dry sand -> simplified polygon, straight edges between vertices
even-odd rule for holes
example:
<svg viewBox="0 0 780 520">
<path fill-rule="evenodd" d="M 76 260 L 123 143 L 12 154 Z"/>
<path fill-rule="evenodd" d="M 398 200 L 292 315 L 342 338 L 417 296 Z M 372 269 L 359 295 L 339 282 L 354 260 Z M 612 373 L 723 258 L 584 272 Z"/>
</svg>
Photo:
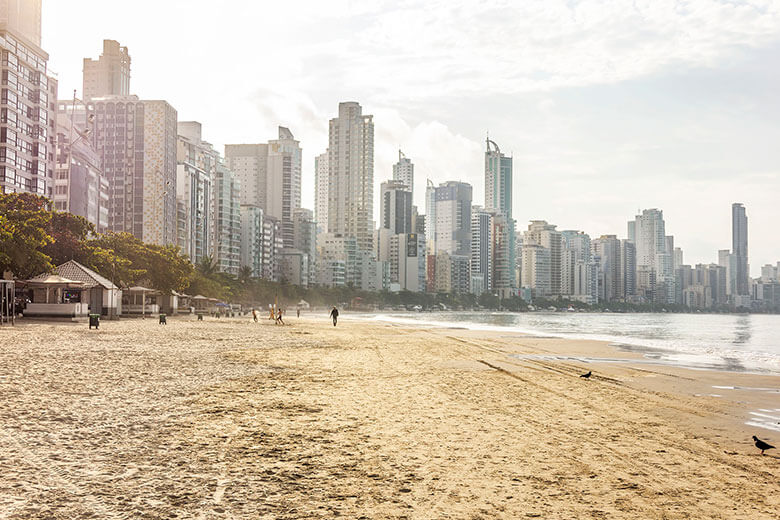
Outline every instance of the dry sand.
<svg viewBox="0 0 780 520">
<path fill-rule="evenodd" d="M 632 357 L 602 344 L 441 329 L 435 331 L 343 319 L 335 330 L 326 318 L 290 319 L 285 327 L 245 319 L 213 320 L 170 319 L 167 327 L 150 320 L 104 321 L 99 331 L 88 331 L 86 324 L 28 324 L 0 330 L 0 518 L 474 518 L 616 518 L 767 519 L 780 517 L 780 455 L 760 456 L 748 438 L 753 432 L 780 445 L 780 435 L 744 427 L 745 403 L 705 395 L 714 381 L 780 387 L 780 378 L 680 370 L 625 364 L 586 365 L 569 361 L 512 358 L 506 354 L 579 353 Z M 591 381 L 577 377 L 589 368 L 595 372 Z"/>
</svg>

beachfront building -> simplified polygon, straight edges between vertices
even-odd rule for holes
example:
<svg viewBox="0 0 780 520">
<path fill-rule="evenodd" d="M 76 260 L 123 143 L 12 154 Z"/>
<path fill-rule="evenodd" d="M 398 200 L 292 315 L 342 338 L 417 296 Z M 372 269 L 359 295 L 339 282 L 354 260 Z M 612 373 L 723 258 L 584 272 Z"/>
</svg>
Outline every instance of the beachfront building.
<svg viewBox="0 0 780 520">
<path fill-rule="evenodd" d="M 412 223 L 412 193 L 402 181 L 394 180 L 381 183 L 381 189 L 380 224 L 381 228 L 388 229 L 391 235 L 413 232 Z"/>
<path fill-rule="evenodd" d="M 735 294 L 739 296 L 750 296 L 750 283 L 748 253 L 748 220 L 745 208 L 742 203 L 734 203 L 732 206 L 732 254 L 734 255 L 735 269 Z"/>
<path fill-rule="evenodd" d="M 294 208 L 292 217 L 293 223 L 293 248 L 307 255 L 307 262 L 308 268 L 307 277 L 310 283 L 314 283 L 316 276 L 316 224 L 312 210 L 304 208 Z"/>
<path fill-rule="evenodd" d="M 549 224 L 543 220 L 535 220 L 530 222 L 527 230 L 524 234 L 523 242 L 525 246 L 534 244 L 542 246 L 549 251 L 550 274 L 549 291 L 548 296 L 556 296 L 561 294 L 561 257 L 562 241 L 561 232 L 556 230 L 556 226 Z M 535 257 L 536 253 L 529 253 Z M 533 280 L 532 276 L 527 280 Z M 524 260 L 523 269 L 526 265 Z"/>
<path fill-rule="evenodd" d="M 366 251 L 373 251 L 373 189 L 374 167 L 374 129 L 373 116 L 363 114 L 361 106 L 356 102 L 341 102 L 338 108 L 338 117 L 331 119 L 329 123 L 328 166 L 328 233 L 346 238 L 354 237 L 357 248 Z"/>
<path fill-rule="evenodd" d="M 471 252 L 471 216 L 472 188 L 470 184 L 456 181 L 448 181 L 436 187 L 429 185 L 426 201 L 427 205 L 426 210 L 426 229 L 434 235 L 429 241 L 431 248 L 428 253 L 437 254 L 442 251 L 452 255 L 470 256 Z"/>
<path fill-rule="evenodd" d="M 41 0 L 31 0 L 24 2 L 4 2 L 0 14 L 0 72 L 2 76 L 1 101 L 3 106 L 0 118 L 0 193 L 32 193 L 51 198 L 54 190 L 56 114 L 54 109 L 57 102 L 57 82 L 47 69 L 48 55 L 40 46 Z"/>
<path fill-rule="evenodd" d="M 636 290 L 638 295 L 643 301 L 661 303 L 674 303 L 674 289 L 673 252 L 667 251 L 667 240 L 665 232 L 665 224 L 662 211 L 653 208 L 645 210 L 640 214 L 636 216 L 634 222 L 630 222 L 628 231 L 629 239 L 634 243 L 636 250 Z"/>
<path fill-rule="evenodd" d="M 76 126 L 70 116 L 70 103 L 60 103 L 57 118 L 56 148 L 53 199 L 55 210 L 65 212 L 83 217 L 94 226 L 99 233 L 104 233 L 108 228 L 109 206 L 109 182 L 103 173 L 99 156 L 91 142 L 88 129 L 84 126 Z"/>
<path fill-rule="evenodd" d="M 288 128 L 278 126 L 278 139 L 270 140 L 266 143 L 254 144 L 229 144 L 224 147 L 227 167 L 235 172 L 242 188 L 240 203 L 259 206 L 267 216 L 275 218 L 280 222 L 282 239 L 285 248 L 293 248 L 293 211 L 301 206 L 301 175 L 302 153 L 299 143 Z"/>
<path fill-rule="evenodd" d="M 389 272 L 389 290 L 393 292 L 404 290 L 415 292 L 425 291 L 426 264 L 425 245 L 425 236 L 415 233 L 400 233 L 388 236 L 389 252 L 387 261 Z"/>
<path fill-rule="evenodd" d="M 127 47 L 121 45 L 116 40 L 103 40 L 103 52 L 96 61 L 89 58 L 83 58 L 83 97 L 87 100 L 98 97 L 115 95 L 120 96 L 126 96 L 130 94 L 130 58 Z"/>
<path fill-rule="evenodd" d="M 178 240 L 177 225 L 176 176 L 177 168 L 177 112 L 169 103 L 159 100 L 141 100 L 136 96 L 107 96 L 92 99 L 82 113 L 87 121 L 93 121 L 92 142 L 100 156 L 102 167 L 110 185 L 109 210 L 109 230 L 115 232 L 128 232 L 144 242 L 159 245 L 176 244 Z"/>
<path fill-rule="evenodd" d="M 219 160 L 215 168 L 216 176 L 214 196 L 215 200 L 214 237 L 212 251 L 212 258 L 219 271 L 237 275 L 241 265 L 240 261 L 241 243 L 240 183 L 232 171 L 225 165 L 223 161 Z"/>
<path fill-rule="evenodd" d="M 204 257 L 212 255 L 215 229 L 214 224 L 215 220 L 216 202 L 213 191 L 216 178 L 216 167 L 219 160 L 219 155 L 212 145 L 202 139 L 201 124 L 194 121 L 178 122 L 176 188 L 177 210 L 177 243 L 182 252 L 195 264 L 199 263 Z"/>
<path fill-rule="evenodd" d="M 480 206 L 472 206 L 471 217 L 471 244 L 470 267 L 470 289 L 473 294 L 479 295 L 492 287 L 491 272 L 491 262 L 492 258 L 491 241 L 491 223 L 492 213 L 485 210 Z"/>
<path fill-rule="evenodd" d="M 335 233 L 325 233 L 318 236 L 317 247 L 317 276 L 318 284 L 327 287 L 342 286 L 350 284 L 354 285 L 358 281 L 357 264 L 358 247 L 356 238 Z"/>
<path fill-rule="evenodd" d="M 327 149 L 325 152 L 315 157 L 315 203 L 314 216 L 317 230 L 317 234 L 327 232 L 328 226 L 328 215 L 329 173 L 329 155 Z"/>
<path fill-rule="evenodd" d="M 240 226 L 241 234 L 240 257 L 240 263 L 241 267 L 248 266 L 251 270 L 251 276 L 255 278 L 261 278 L 264 272 L 263 265 L 263 213 L 262 209 L 255 205 L 242 204 L 240 207 L 240 218 L 241 222 Z"/>
<path fill-rule="evenodd" d="M 598 264 L 592 260 L 591 249 L 592 245 L 590 236 L 582 231 L 570 230 L 565 230 L 560 232 L 562 240 L 561 263 L 561 295 L 566 298 L 590 304 L 597 303 L 599 296 L 598 287 L 599 277 Z"/>
<path fill-rule="evenodd" d="M 538 243 L 524 240 L 521 259 L 522 265 L 521 269 L 522 275 L 521 288 L 530 290 L 532 297 L 540 297 L 547 298 L 552 295 L 551 282 L 552 277 L 551 270 L 551 256 L 550 249 Z"/>
<path fill-rule="evenodd" d="M 594 259 L 598 266 L 598 300 L 607 302 L 616 301 L 621 301 L 623 296 L 621 290 L 623 283 L 621 279 L 622 275 L 622 266 L 620 256 L 621 249 L 620 244 L 620 240 L 614 235 L 604 235 L 592 241 L 592 251 Z"/>
</svg>

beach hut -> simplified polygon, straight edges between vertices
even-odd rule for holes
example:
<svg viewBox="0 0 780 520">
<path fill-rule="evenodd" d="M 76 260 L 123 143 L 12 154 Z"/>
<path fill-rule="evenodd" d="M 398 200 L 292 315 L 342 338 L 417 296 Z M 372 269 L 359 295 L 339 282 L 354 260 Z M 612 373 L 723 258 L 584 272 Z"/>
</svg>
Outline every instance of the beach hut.
<svg viewBox="0 0 780 520">
<path fill-rule="evenodd" d="M 162 312 L 168 315 L 173 315 L 177 314 L 179 309 L 181 305 L 181 299 L 182 295 L 176 291 L 171 290 L 169 294 L 165 294 L 161 293 L 159 299 L 160 307 Z"/>
<path fill-rule="evenodd" d="M 84 282 L 68 279 L 56 274 L 45 274 L 29 280 L 25 283 L 31 295 L 31 302 L 27 304 L 24 313 L 24 317 L 54 317 L 73 318 L 86 317 L 89 313 L 89 307 L 88 302 L 82 300 L 82 293 L 84 289 Z"/>
<path fill-rule="evenodd" d="M 110 319 L 116 319 L 121 313 L 122 290 L 111 281 L 76 261 L 70 260 L 56 267 L 55 272 L 62 277 L 72 280 L 80 281 L 84 283 L 83 299 L 88 305 L 90 313 L 102 315 Z"/>
<path fill-rule="evenodd" d="M 191 298 L 191 304 L 193 307 L 196 314 L 209 314 L 209 299 L 202 295 L 197 295 Z"/>
<path fill-rule="evenodd" d="M 134 286 L 123 290 L 122 301 L 122 309 L 123 313 L 128 315 L 137 314 L 143 316 L 160 313 L 160 308 L 158 297 L 162 294 L 157 290 L 141 286 Z"/>
</svg>

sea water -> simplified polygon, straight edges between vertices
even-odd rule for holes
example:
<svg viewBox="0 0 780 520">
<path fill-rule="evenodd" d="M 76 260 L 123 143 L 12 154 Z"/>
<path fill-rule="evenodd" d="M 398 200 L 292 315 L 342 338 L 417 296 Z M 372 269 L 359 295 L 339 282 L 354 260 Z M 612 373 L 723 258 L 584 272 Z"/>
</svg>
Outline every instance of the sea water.
<svg viewBox="0 0 780 520">
<path fill-rule="evenodd" d="M 428 313 L 382 313 L 365 317 L 382 321 L 443 327 L 457 327 L 475 330 L 519 332 L 539 336 L 606 341 L 618 347 L 642 353 L 647 363 L 671 364 L 691 368 L 728 370 L 780 374 L 780 315 L 628 313 L 535 312 L 531 313 L 469 312 L 452 311 Z"/>
</svg>

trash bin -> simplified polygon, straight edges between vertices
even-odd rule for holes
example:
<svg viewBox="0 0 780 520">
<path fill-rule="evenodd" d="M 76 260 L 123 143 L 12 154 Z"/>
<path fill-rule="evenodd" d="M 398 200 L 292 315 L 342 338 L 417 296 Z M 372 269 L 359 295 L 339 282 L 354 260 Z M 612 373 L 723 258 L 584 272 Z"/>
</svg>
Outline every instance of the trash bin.
<svg viewBox="0 0 780 520">
<path fill-rule="evenodd" d="M 89 327 L 90 331 L 94 326 L 95 329 L 99 329 L 100 314 L 89 314 Z"/>
<path fill-rule="evenodd" d="M 159 324 L 167 324 L 166 318 L 166 314 L 162 314 L 162 312 L 159 316 Z"/>
</svg>

